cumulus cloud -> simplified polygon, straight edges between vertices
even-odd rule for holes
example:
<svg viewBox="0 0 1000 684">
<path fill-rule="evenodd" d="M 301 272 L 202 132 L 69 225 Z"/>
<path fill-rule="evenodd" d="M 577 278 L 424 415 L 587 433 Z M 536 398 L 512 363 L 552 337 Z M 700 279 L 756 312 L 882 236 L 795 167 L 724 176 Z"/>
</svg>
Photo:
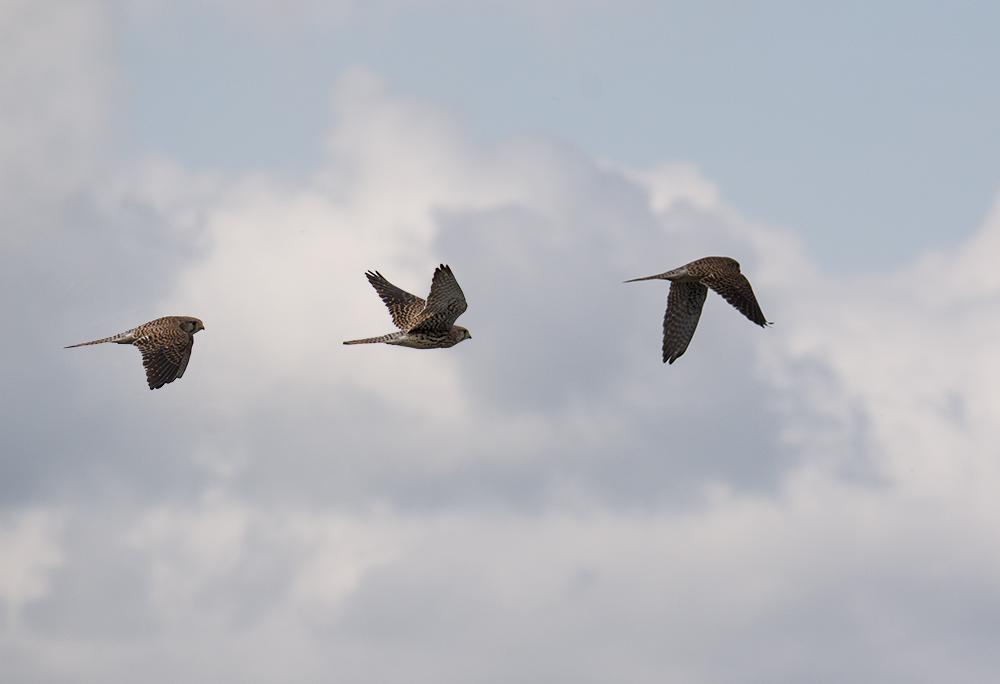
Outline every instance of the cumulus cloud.
<svg viewBox="0 0 1000 684">
<path fill-rule="evenodd" d="M 12 517 L 0 529 L 0 598 L 7 609 L 7 625 L 17 627 L 19 620 L 19 613 L 23 606 L 48 594 L 49 588 L 49 579 L 52 569 L 60 565 L 63 559 L 57 537 L 59 529 L 59 514 L 49 511 L 25 510 Z"/>
<path fill-rule="evenodd" d="M 1000 253 L 1000 208 L 966 246 L 927 255 L 904 270 L 849 279 L 829 278 L 814 267 L 793 235 L 756 224 L 722 201 L 717 189 L 688 164 L 634 171 L 534 136 L 484 146 L 434 104 L 394 96 L 376 74 L 357 68 L 340 79 L 323 165 L 304 182 L 261 171 L 234 178 L 192 175 L 167 158 L 115 163 L 104 172 L 74 176 L 55 219 L 42 191 L 28 197 L 21 214 L 45 227 L 9 244 L 5 319 L 21 318 L 33 328 L 28 344 L 7 327 L 4 337 L 4 517 L 0 519 L 0 602 L 9 619 L 0 630 L 0 672 L 12 680 L 61 681 L 576 681 L 992 681 L 1000 668 L 993 646 L 1000 621 L 1000 519 L 996 340 L 1000 284 L 989 265 Z M 758 330 L 712 294 L 689 352 L 669 368 L 659 361 L 666 283 L 621 283 L 710 253 L 739 258 L 774 328 Z M 390 318 L 362 274 L 372 268 L 421 297 L 438 262 L 451 263 L 471 304 L 462 320 L 474 338 L 446 352 L 342 345 L 342 340 L 390 331 Z M 59 350 L 173 312 L 204 319 L 185 378 L 154 393 L 146 389 L 136 350 L 115 346 Z M 70 73 L 114 25 L 105 14 L 103 29 L 82 28 L 61 62 Z M 86 67 L 97 84 L 113 78 L 114 64 L 105 56 Z M 100 141 L 99 117 L 76 135 Z M 18 69 L 31 74 L 40 57 L 20 56 Z M 25 157 L 0 159 L 4 178 Z"/>
</svg>

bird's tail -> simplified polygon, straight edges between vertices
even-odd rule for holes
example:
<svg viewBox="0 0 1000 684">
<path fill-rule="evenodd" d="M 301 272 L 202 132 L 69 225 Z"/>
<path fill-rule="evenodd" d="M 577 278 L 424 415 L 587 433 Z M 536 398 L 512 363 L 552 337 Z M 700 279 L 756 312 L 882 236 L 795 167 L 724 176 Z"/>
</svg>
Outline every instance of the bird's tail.
<svg viewBox="0 0 1000 684">
<path fill-rule="evenodd" d="M 135 339 L 133 332 L 130 330 L 113 336 L 88 342 L 71 345 L 63 348 L 70 348 L 97 344 L 109 342 L 114 342 L 122 344 L 131 344 Z"/>
<path fill-rule="evenodd" d="M 399 338 L 403 333 L 395 332 L 397 333 L 391 333 L 377 337 L 346 341 L 342 344 L 348 345 L 361 344 L 378 343 L 387 342 Z"/>
<path fill-rule="evenodd" d="M 664 279 L 669 280 L 675 277 L 688 275 L 686 267 L 681 267 L 666 272 L 650 276 L 632 279 L 624 281 L 624 283 L 655 279 Z"/>
</svg>

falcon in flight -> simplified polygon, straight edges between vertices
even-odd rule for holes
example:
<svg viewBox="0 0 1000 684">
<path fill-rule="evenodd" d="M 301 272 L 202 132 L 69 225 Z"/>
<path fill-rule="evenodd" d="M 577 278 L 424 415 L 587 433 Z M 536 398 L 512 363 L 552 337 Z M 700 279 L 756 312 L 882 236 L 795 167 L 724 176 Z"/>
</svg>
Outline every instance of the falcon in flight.
<svg viewBox="0 0 1000 684">
<path fill-rule="evenodd" d="M 696 329 L 709 288 L 714 290 L 752 322 L 764 327 L 770 324 L 765 318 L 754 295 L 750 282 L 741 272 L 739 263 L 730 257 L 705 257 L 661 274 L 624 281 L 629 282 L 654 279 L 671 280 L 663 326 L 663 362 L 671 364 L 685 352 Z"/>
<path fill-rule="evenodd" d="M 422 349 L 451 347 L 466 339 L 471 339 L 471 335 L 466 328 L 454 325 L 455 320 L 467 309 L 466 299 L 449 266 L 441 264 L 434 272 L 430 292 L 426 301 L 402 290 L 389 282 L 378 272 L 366 272 L 366 276 L 389 310 L 394 323 L 401 331 L 377 337 L 346 341 L 345 345 L 373 343 L 384 343 Z"/>
<path fill-rule="evenodd" d="M 111 337 L 65 347 L 69 348 L 111 342 L 122 344 L 132 344 L 140 350 L 150 390 L 157 389 L 183 376 L 191 355 L 194 334 L 205 328 L 202 321 L 197 318 L 185 316 L 169 316 L 150 321 L 130 330 Z"/>
</svg>

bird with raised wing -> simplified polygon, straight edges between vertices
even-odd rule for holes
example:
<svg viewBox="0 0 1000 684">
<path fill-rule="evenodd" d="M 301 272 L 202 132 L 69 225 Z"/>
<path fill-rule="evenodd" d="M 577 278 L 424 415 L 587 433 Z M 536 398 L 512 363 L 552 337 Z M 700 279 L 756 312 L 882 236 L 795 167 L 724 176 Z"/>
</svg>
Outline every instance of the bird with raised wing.
<svg viewBox="0 0 1000 684">
<path fill-rule="evenodd" d="M 112 342 L 119 344 L 131 344 L 137 347 L 141 352 L 149 389 L 157 389 L 182 377 L 189 362 L 193 345 L 194 334 L 206 328 L 200 319 L 186 316 L 169 316 L 156 319 L 114 336 L 93 341 L 72 345 L 64 348 L 77 347 Z"/>
<path fill-rule="evenodd" d="M 471 335 L 466 328 L 454 325 L 455 320 L 468 309 L 466 299 L 449 266 L 442 264 L 434 272 L 430 292 L 426 301 L 393 285 L 378 272 L 366 272 L 366 276 L 387 307 L 395 325 L 400 331 L 377 337 L 346 341 L 344 345 L 382 343 L 422 349 L 451 347 L 466 339 L 471 339 Z"/>
<path fill-rule="evenodd" d="M 663 362 L 671 364 L 685 352 L 696 329 L 709 288 L 713 289 L 742 314 L 755 324 L 765 327 L 770 324 L 765 318 L 756 299 L 749 281 L 741 272 L 739 263 L 732 258 L 715 256 L 698 259 L 678 268 L 656 275 L 624 281 L 633 282 L 644 280 L 662 279 L 671 281 L 663 327 Z"/>
</svg>

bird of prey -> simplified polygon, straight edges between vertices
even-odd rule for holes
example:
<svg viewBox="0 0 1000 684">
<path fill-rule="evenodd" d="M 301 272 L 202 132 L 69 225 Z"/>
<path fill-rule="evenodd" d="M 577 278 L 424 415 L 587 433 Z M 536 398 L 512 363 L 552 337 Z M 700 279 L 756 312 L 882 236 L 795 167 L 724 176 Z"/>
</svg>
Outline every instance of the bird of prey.
<svg viewBox="0 0 1000 684">
<path fill-rule="evenodd" d="M 185 316 L 169 316 L 156 319 L 114 336 L 89 342 L 69 346 L 64 348 L 76 347 L 111 342 L 119 344 L 132 344 L 140 350 L 146 371 L 147 381 L 150 389 L 157 389 L 183 376 L 191 355 L 194 333 L 204 329 L 202 321 L 197 318 Z"/>
<path fill-rule="evenodd" d="M 454 325 L 455 320 L 467 309 L 466 299 L 449 266 L 441 264 L 434 272 L 430 292 L 426 301 L 391 284 L 378 272 L 366 272 L 366 276 L 389 310 L 394 323 L 401 331 L 371 338 L 345 341 L 344 345 L 374 343 L 384 343 L 422 349 L 451 347 L 466 339 L 471 339 L 471 335 L 466 328 Z"/>
<path fill-rule="evenodd" d="M 770 324 L 765 318 L 754 295 L 750 282 L 741 272 L 739 263 L 730 257 L 705 257 L 661 274 L 624 281 L 629 282 L 654 279 L 671 280 L 663 326 L 663 362 L 671 364 L 685 352 L 697 326 L 709 288 L 713 289 L 740 312 L 755 324 L 765 327 Z"/>
</svg>

